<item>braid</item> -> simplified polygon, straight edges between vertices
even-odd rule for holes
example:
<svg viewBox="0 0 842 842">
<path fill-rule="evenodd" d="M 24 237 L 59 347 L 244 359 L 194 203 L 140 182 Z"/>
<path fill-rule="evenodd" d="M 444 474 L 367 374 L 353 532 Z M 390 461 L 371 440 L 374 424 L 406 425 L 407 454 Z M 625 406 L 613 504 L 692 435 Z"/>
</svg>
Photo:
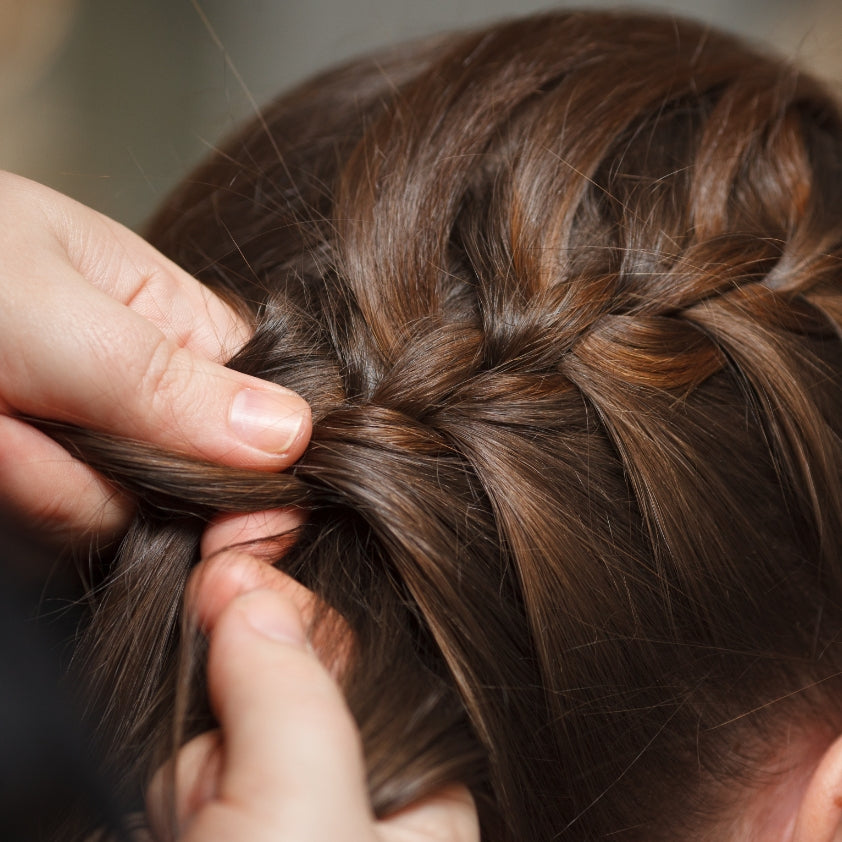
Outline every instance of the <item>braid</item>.
<svg viewBox="0 0 842 842">
<path fill-rule="evenodd" d="M 229 365 L 298 390 L 313 406 L 313 442 L 292 472 L 270 475 L 194 463 L 132 443 L 54 425 L 44 427 L 140 500 L 137 522 L 100 584 L 82 661 L 105 708 L 102 737 L 129 792 L 139 788 L 168 745 L 177 688 L 180 599 L 203 525 L 213 512 L 301 505 L 310 514 L 279 564 L 340 614 L 353 632 L 354 657 L 343 688 L 363 734 L 373 806 L 383 816 L 455 779 L 472 787 L 486 839 L 671 839 L 680 831 L 707 834 L 778 745 L 775 716 L 827 709 L 820 692 L 842 669 L 838 641 L 842 515 L 841 389 L 842 123 L 818 84 L 728 38 L 684 22 L 629 14 L 558 13 L 432 41 L 329 72 L 268 107 L 265 124 L 247 127 L 173 195 L 149 228 L 152 241 L 253 318 L 255 334 Z M 188 733 L 209 724 L 201 686 L 189 701 Z"/>
</svg>

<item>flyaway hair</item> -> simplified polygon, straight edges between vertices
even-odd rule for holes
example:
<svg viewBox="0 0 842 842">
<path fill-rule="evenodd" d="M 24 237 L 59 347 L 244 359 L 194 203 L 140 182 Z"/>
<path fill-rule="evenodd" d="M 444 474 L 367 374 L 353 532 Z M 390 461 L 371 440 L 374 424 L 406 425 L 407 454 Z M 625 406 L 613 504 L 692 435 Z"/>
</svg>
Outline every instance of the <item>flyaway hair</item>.
<svg viewBox="0 0 842 842">
<path fill-rule="evenodd" d="M 539 16 L 406 46 L 326 72 L 276 101 L 182 183 L 149 225 L 150 241 L 238 308 L 254 327 L 254 337 L 229 365 L 299 391 L 314 407 L 313 442 L 291 472 L 265 475 L 194 463 L 132 443 L 67 428 L 52 431 L 113 481 L 138 495 L 140 513 L 116 556 L 98 573 L 78 662 L 102 718 L 101 741 L 122 792 L 133 798 L 171 747 L 175 719 L 187 737 L 211 725 L 197 664 L 186 674 L 181 653 L 201 647 L 181 626 L 182 593 L 205 522 L 216 512 L 296 505 L 308 518 L 279 564 L 346 620 L 354 638 L 343 689 L 363 735 L 373 809 L 382 816 L 454 780 L 472 788 L 487 842 L 719 839 L 745 794 L 762 785 L 769 762 L 792 732 L 841 727 L 842 563 L 842 124 L 836 102 L 811 77 L 724 34 L 682 20 L 627 13 L 564 12 Z"/>
</svg>

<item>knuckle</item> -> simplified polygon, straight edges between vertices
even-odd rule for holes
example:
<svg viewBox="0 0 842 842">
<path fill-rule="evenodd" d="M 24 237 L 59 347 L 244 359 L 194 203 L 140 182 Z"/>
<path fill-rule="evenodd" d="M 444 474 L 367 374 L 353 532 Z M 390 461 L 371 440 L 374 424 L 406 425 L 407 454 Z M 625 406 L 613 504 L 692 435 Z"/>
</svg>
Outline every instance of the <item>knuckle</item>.
<svg viewBox="0 0 842 842">
<path fill-rule="evenodd" d="M 155 343 L 143 362 L 137 382 L 138 395 L 143 406 L 147 407 L 153 419 L 168 420 L 174 413 L 172 407 L 184 394 L 190 373 L 189 355 L 162 335 Z"/>
<path fill-rule="evenodd" d="M 174 281 L 169 274 L 159 266 L 152 266 L 137 271 L 134 285 L 126 290 L 124 294 L 126 306 L 154 321 L 166 321 L 171 313 L 177 298 L 177 289 Z"/>
</svg>

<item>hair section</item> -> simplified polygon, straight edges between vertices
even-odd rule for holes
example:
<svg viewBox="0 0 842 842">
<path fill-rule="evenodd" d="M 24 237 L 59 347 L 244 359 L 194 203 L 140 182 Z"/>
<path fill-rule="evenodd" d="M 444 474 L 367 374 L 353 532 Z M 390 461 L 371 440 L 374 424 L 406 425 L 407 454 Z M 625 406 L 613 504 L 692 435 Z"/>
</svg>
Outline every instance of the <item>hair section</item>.
<svg viewBox="0 0 842 842">
<path fill-rule="evenodd" d="M 314 406 L 313 444 L 290 473 L 268 476 L 191 463 L 132 444 L 65 430 L 88 460 L 140 497 L 138 520 L 100 583 L 83 659 L 103 718 L 103 740 L 128 791 L 137 791 L 169 745 L 176 697 L 182 592 L 206 518 L 215 511 L 303 505 L 309 516 L 292 549 L 277 562 L 339 612 L 353 631 L 353 661 L 344 690 L 363 734 L 374 810 L 384 815 L 454 779 L 468 783 L 478 800 L 485 840 L 650 840 L 704 837 L 758 781 L 781 741 L 779 726 L 826 720 L 842 662 L 840 383 L 842 133 L 836 107 L 814 81 L 724 35 L 692 23 L 636 14 L 575 12 L 539 16 L 410 46 L 328 72 L 280 99 L 183 183 L 149 227 L 151 241 L 238 307 L 254 324 L 254 338 L 229 364 L 300 391 Z M 201 687 L 195 687 L 185 713 L 187 735 L 208 725 Z"/>
</svg>

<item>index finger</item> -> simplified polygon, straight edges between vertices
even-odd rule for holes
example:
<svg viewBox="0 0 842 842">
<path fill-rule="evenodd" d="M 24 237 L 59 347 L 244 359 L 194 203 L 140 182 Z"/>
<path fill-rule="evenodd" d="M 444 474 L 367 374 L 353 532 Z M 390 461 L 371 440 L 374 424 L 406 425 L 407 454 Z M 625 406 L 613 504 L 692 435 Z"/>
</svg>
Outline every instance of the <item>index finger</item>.
<svg viewBox="0 0 842 842">
<path fill-rule="evenodd" d="M 59 249 L 77 272 L 95 287 L 150 321 L 168 338 L 177 344 L 216 362 L 226 362 L 249 338 L 251 330 L 243 313 L 238 313 L 212 291 L 123 225 L 50 188 L 4 172 L 1 177 L 3 194 L 17 193 L 20 203 L 10 203 L 18 214 L 27 207 L 47 223 Z"/>
</svg>

